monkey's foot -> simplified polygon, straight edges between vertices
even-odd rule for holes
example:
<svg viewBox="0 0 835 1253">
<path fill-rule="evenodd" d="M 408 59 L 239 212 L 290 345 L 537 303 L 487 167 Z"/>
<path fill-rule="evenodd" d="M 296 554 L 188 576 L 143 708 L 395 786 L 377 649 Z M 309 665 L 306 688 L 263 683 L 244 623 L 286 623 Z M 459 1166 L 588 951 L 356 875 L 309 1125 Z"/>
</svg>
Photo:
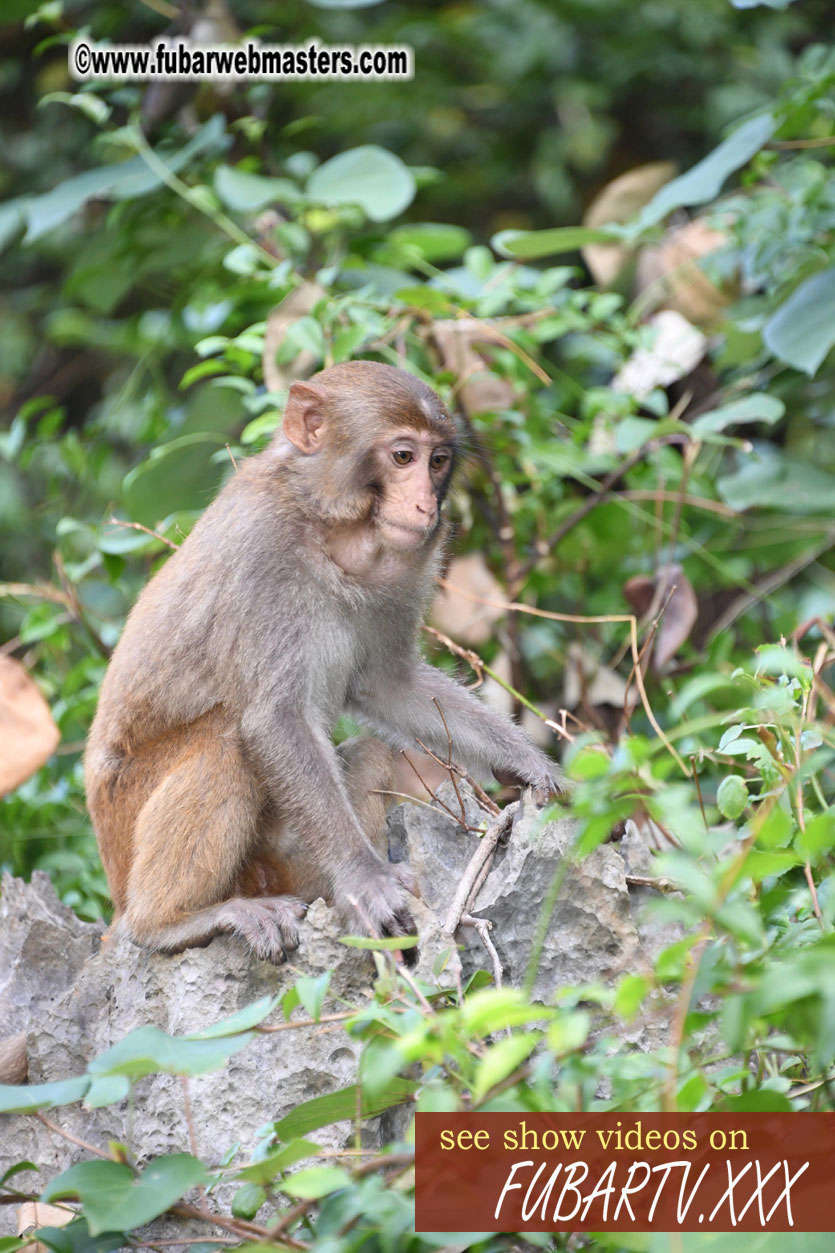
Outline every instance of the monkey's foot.
<svg viewBox="0 0 835 1253">
<path fill-rule="evenodd" d="M 353 891 L 346 892 L 346 899 L 350 907 L 349 917 L 359 923 L 360 929 L 384 938 L 392 938 L 417 934 L 417 928 L 406 901 L 407 894 L 416 894 L 414 881 L 408 868 L 402 864 L 395 865 L 387 864 L 384 869 L 371 871 L 365 875 L 362 884 Z M 417 948 L 403 949 L 403 958 L 407 965 L 413 965 L 417 959 Z"/>
<path fill-rule="evenodd" d="M 308 906 L 299 899 L 288 896 L 273 897 L 237 898 L 225 903 L 221 908 L 221 922 L 224 929 L 242 937 L 259 959 L 281 964 L 290 952 L 298 948 L 299 941 L 297 921 L 305 916 Z"/>
</svg>

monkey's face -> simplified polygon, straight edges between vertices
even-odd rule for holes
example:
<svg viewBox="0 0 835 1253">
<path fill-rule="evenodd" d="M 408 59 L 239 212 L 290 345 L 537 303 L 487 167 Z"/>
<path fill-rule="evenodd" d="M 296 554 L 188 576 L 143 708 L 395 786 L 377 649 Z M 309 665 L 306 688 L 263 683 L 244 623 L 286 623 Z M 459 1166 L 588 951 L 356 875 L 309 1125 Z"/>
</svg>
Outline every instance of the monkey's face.
<svg viewBox="0 0 835 1253">
<path fill-rule="evenodd" d="M 375 449 L 375 473 L 374 484 L 376 495 L 374 518 L 381 540 L 388 547 L 400 550 L 417 548 L 431 541 L 436 534 L 440 520 L 440 508 L 449 485 L 453 465 L 454 449 L 453 444 L 434 431 L 403 429 L 380 442 Z"/>
</svg>

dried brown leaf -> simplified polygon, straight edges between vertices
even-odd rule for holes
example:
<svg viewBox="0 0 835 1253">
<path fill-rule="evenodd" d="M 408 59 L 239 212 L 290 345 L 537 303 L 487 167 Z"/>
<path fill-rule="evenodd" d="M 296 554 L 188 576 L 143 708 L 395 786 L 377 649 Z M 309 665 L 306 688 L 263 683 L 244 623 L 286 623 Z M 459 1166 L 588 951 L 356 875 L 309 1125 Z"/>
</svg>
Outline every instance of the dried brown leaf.
<svg viewBox="0 0 835 1253">
<path fill-rule="evenodd" d="M 461 593 L 449 588 L 440 589 L 432 606 L 430 620 L 435 627 L 458 642 L 469 645 L 478 645 L 492 637 L 495 622 L 502 617 L 502 610 L 470 600 L 467 595 L 485 600 L 503 601 L 505 592 L 489 570 L 480 552 L 453 559 L 446 575 L 446 581 L 461 589 Z"/>
<path fill-rule="evenodd" d="M 0 656 L 0 795 L 10 792 L 34 773 L 54 751 L 60 741 L 60 734 L 44 698 L 21 664 L 8 656 Z"/>
<path fill-rule="evenodd" d="M 625 223 L 650 201 L 657 191 L 674 176 L 677 167 L 671 162 L 662 161 L 641 165 L 623 173 L 604 186 L 590 204 L 583 218 L 583 225 L 592 228 L 602 227 L 610 223 Z M 606 287 L 615 280 L 628 261 L 631 250 L 620 244 L 598 244 L 584 246 L 582 255 L 596 283 Z"/>
</svg>

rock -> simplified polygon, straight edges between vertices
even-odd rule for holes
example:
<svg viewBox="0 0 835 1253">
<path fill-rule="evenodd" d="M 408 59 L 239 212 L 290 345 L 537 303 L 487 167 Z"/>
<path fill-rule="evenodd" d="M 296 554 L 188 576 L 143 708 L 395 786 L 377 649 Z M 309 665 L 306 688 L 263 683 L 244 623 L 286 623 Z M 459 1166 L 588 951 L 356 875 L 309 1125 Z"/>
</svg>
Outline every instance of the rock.
<svg viewBox="0 0 835 1253">
<path fill-rule="evenodd" d="M 83 922 L 59 902 L 46 875 L 35 872 L 30 885 L 5 876 L 0 901 L 0 1019 L 18 1065 L 25 1059 L 30 1083 L 54 1081 L 83 1073 L 89 1061 L 139 1026 L 151 1023 L 174 1035 L 198 1030 L 229 1016 L 259 998 L 288 989 L 300 975 L 333 970 L 326 1013 L 360 1003 L 369 993 L 374 968 L 366 952 L 341 945 L 339 917 L 321 901 L 314 902 L 301 926 L 301 944 L 291 963 L 278 967 L 256 960 L 236 938 L 219 936 L 209 945 L 172 956 L 149 953 L 122 937 L 103 937 L 101 926 Z M 579 865 L 566 857 L 575 830 L 569 817 L 547 822 L 528 798 L 514 810 L 510 839 L 500 847 L 471 912 L 490 921 L 505 983 L 522 983 L 546 900 L 560 876 L 553 913 L 546 927 L 532 996 L 548 1002 L 562 985 L 616 980 L 622 973 L 648 968 L 659 943 L 626 883 L 626 862 L 618 845 L 602 845 Z M 220 1071 L 188 1081 L 189 1126 L 182 1082 L 174 1076 L 152 1075 L 135 1082 L 132 1100 L 94 1110 L 70 1104 L 49 1115 L 49 1120 L 77 1139 L 105 1147 L 110 1140 L 131 1144 L 143 1157 L 191 1150 L 214 1163 L 235 1143 L 245 1158 L 257 1140 L 258 1129 L 310 1099 L 354 1084 L 359 1046 L 341 1030 L 324 1026 L 259 1035 Z M 390 817 L 392 859 L 409 858 L 423 897 L 413 907 L 421 937 L 419 977 L 445 988 L 480 967 L 492 971 L 491 960 L 474 927 L 461 927 L 455 946 L 443 928 L 455 892 L 490 817 L 479 807 L 469 787 L 459 786 L 468 833 L 444 810 L 408 803 Z M 0 1172 L 26 1157 L 42 1169 L 15 1176 L 15 1186 L 36 1192 L 61 1170 L 88 1155 L 59 1131 L 30 1116 L 0 1116 Z M 403 1122 L 394 1114 L 368 1123 L 363 1134 L 372 1147 Z M 348 1122 L 313 1133 L 324 1145 L 342 1147 L 354 1133 Z M 636 827 L 625 850 L 645 871 L 651 862 Z M 438 799 L 457 815 L 462 807 L 451 784 L 443 785 Z M 13 1232 L 16 1206 L 0 1206 L 0 1235 Z M 640 1023 L 629 1035 L 644 1046 L 651 1041 Z"/>
</svg>

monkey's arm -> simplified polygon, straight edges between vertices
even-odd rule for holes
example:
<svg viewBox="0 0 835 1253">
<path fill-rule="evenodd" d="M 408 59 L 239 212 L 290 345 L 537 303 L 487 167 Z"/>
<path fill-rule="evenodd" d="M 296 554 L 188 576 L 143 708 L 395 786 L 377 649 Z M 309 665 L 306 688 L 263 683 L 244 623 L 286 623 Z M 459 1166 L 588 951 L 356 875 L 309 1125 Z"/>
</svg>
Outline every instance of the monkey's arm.
<svg viewBox="0 0 835 1253">
<path fill-rule="evenodd" d="M 412 888 L 407 873 L 390 864 L 372 847 L 351 805 L 339 761 L 330 740 L 302 710 L 256 705 L 245 712 L 241 729 L 247 755 L 254 763 L 291 844 L 285 851 L 294 860 L 309 864 L 309 882 L 316 885 L 315 894 L 323 894 L 363 928 L 370 927 L 379 933 L 393 935 L 413 933 L 414 925 L 406 907 L 405 892 Z"/>
<path fill-rule="evenodd" d="M 484 775 L 492 771 L 504 779 L 508 776 L 546 792 L 564 791 L 565 782 L 560 768 L 533 744 L 516 724 L 488 707 L 450 677 L 419 659 L 415 659 L 402 677 L 365 676 L 352 693 L 352 704 L 357 714 L 376 729 L 380 735 L 398 749 L 414 748 L 419 739 L 444 759 L 448 751 L 447 734 L 435 703 L 443 712 L 453 743 L 453 757 L 475 774 Z"/>
</svg>

